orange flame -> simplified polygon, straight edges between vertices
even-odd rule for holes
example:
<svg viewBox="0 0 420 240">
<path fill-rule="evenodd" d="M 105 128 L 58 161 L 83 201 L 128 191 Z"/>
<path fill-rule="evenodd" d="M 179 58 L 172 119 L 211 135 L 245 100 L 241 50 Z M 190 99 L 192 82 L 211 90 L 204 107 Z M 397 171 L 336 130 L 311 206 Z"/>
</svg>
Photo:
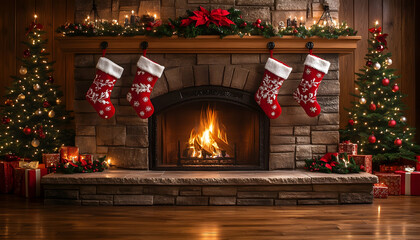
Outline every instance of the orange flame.
<svg viewBox="0 0 420 240">
<path fill-rule="evenodd" d="M 217 112 L 208 106 L 206 110 L 201 110 L 200 121 L 200 125 L 198 129 L 194 128 L 192 129 L 188 143 L 190 151 L 189 152 L 189 156 L 191 157 L 204 158 L 203 154 L 204 152 L 209 156 L 213 158 L 227 156 L 229 153 L 228 141 L 227 136 L 224 125 L 220 123 L 217 117 Z"/>
</svg>

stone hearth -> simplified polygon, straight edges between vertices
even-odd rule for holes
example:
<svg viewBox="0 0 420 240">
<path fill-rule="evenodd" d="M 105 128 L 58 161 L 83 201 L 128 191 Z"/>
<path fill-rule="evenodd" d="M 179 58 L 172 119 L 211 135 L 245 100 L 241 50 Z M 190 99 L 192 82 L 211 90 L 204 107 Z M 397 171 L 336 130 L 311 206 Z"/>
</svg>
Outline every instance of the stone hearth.
<svg viewBox="0 0 420 240">
<path fill-rule="evenodd" d="M 368 173 L 352 174 L 328 174 L 308 172 L 302 170 L 288 171 L 277 170 L 272 171 L 159 171 L 109 170 L 101 173 L 89 174 L 51 174 L 42 178 L 45 200 L 45 204 L 102 205 L 265 205 L 269 206 L 276 205 L 340 204 L 359 203 L 372 203 L 373 199 L 372 193 L 372 184 L 377 182 L 377 177 Z"/>
</svg>

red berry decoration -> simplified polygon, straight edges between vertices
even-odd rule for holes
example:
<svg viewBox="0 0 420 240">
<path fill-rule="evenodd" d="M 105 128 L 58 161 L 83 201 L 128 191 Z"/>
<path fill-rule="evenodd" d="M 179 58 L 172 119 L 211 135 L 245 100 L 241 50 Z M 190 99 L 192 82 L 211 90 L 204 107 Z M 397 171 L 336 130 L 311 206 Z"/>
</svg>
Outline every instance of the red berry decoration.
<svg viewBox="0 0 420 240">
<path fill-rule="evenodd" d="M 52 84 L 53 82 L 54 84 L 54 78 L 51 76 L 49 76 L 47 81 Z"/>
<path fill-rule="evenodd" d="M 391 81 L 387 78 L 384 78 L 382 81 L 382 85 L 384 86 L 388 86 L 390 82 Z"/>
<path fill-rule="evenodd" d="M 5 124 L 6 124 L 10 123 L 11 119 L 8 117 L 4 116 L 2 119 L 2 123 Z"/>
<path fill-rule="evenodd" d="M 50 107 L 51 106 L 48 101 L 44 101 L 43 106 L 45 108 Z"/>
<path fill-rule="evenodd" d="M 398 138 L 396 140 L 395 138 L 394 145 L 398 146 L 401 146 L 402 144 L 402 140 Z"/>
<path fill-rule="evenodd" d="M 295 34 L 299 32 L 298 31 L 297 29 L 293 29 L 293 33 Z"/>
<path fill-rule="evenodd" d="M 23 52 L 23 56 L 26 58 L 28 58 L 30 55 L 31 54 L 29 49 L 27 49 Z"/>
<path fill-rule="evenodd" d="M 366 62 L 366 66 L 371 67 L 373 64 L 373 62 L 369 60 Z"/>
<path fill-rule="evenodd" d="M 261 19 L 257 19 L 256 22 L 257 24 L 261 24 L 262 20 Z"/>
<path fill-rule="evenodd" d="M 263 27 L 261 24 L 260 29 L 264 29 L 264 25 Z"/>
<path fill-rule="evenodd" d="M 392 119 L 390 121 L 389 119 L 388 126 L 391 127 L 395 127 L 396 125 L 396 121 Z"/>
<path fill-rule="evenodd" d="M 379 45 L 376 49 L 378 52 L 382 52 L 385 48 L 383 45 Z"/>
<path fill-rule="evenodd" d="M 353 126 L 354 124 L 354 120 L 352 119 L 351 118 L 348 122 L 349 125 Z"/>
<path fill-rule="evenodd" d="M 369 107 L 371 111 L 375 111 L 377 107 L 376 106 L 374 103 L 371 103 Z"/>
<path fill-rule="evenodd" d="M 396 83 L 392 88 L 393 93 L 394 92 L 397 92 L 399 89 L 399 87 Z"/>
<path fill-rule="evenodd" d="M 376 137 L 372 134 L 373 135 L 369 136 L 368 140 L 370 144 L 371 143 L 375 143 L 376 141 Z"/>
<path fill-rule="evenodd" d="M 25 127 L 23 130 L 24 134 L 26 135 L 30 135 L 32 133 L 32 129 L 28 127 Z"/>
</svg>

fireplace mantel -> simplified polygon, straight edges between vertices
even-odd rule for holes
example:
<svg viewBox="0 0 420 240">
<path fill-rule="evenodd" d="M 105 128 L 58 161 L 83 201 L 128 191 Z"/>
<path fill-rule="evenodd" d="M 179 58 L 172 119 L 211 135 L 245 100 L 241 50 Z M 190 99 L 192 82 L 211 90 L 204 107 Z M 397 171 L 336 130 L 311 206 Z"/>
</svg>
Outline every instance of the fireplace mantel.
<svg viewBox="0 0 420 240">
<path fill-rule="evenodd" d="M 228 36 L 222 39 L 218 36 L 199 36 L 193 39 L 170 37 L 157 38 L 144 36 L 126 37 L 67 37 L 59 36 L 55 38 L 59 44 L 59 48 L 66 53 L 100 53 L 99 45 L 103 40 L 109 43 L 107 53 L 138 53 L 140 50 L 140 43 L 143 41 L 149 41 L 148 53 L 263 53 L 267 51 L 266 44 L 271 41 L 275 42 L 276 46 L 274 50 L 275 53 L 306 53 L 305 44 L 309 41 L 314 42 L 314 53 L 327 53 L 350 54 L 357 48 L 357 42 L 361 40 L 361 36 L 354 36 L 340 37 L 337 39 L 325 39 L 317 37 L 313 37 L 305 39 L 290 36 L 267 38 L 260 36 L 248 36 L 240 38 L 239 36 Z"/>
</svg>

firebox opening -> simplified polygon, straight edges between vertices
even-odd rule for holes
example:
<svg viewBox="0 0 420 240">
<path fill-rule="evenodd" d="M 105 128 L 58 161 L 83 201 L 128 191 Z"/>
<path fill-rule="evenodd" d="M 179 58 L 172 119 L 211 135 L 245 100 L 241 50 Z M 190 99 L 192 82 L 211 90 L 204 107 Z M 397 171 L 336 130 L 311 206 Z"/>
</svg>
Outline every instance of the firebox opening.
<svg viewBox="0 0 420 240">
<path fill-rule="evenodd" d="M 199 91 L 200 98 L 195 93 L 185 92 L 157 100 L 158 110 L 151 122 L 150 147 L 151 168 L 158 170 L 237 170 L 266 169 L 266 146 L 268 123 L 267 118 L 257 107 L 251 96 L 242 93 L 222 91 L 211 89 L 215 91 Z M 182 96 L 180 101 L 174 101 L 173 96 Z M 164 107 L 159 106 L 159 102 L 168 104 Z M 209 96 L 209 93 L 216 95 L 217 97 Z"/>
</svg>

